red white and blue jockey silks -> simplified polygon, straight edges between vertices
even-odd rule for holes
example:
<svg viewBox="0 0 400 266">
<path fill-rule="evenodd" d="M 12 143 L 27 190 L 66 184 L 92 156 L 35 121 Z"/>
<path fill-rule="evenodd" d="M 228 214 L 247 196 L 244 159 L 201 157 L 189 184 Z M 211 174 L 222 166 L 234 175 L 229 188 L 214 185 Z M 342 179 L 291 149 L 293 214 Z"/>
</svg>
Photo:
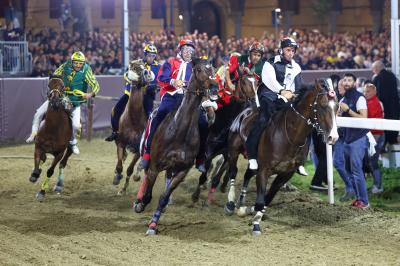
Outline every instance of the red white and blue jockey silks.
<svg viewBox="0 0 400 266">
<path fill-rule="evenodd" d="M 165 93 L 169 93 L 171 95 L 178 93 L 182 94 L 183 92 L 182 88 L 175 88 L 172 84 L 173 80 L 182 80 L 186 84 L 188 84 L 192 71 L 192 63 L 183 61 L 183 59 L 178 55 L 177 57 L 168 59 L 162 66 L 159 71 L 158 76 L 158 81 L 160 88 L 160 96 L 163 97 Z"/>
</svg>

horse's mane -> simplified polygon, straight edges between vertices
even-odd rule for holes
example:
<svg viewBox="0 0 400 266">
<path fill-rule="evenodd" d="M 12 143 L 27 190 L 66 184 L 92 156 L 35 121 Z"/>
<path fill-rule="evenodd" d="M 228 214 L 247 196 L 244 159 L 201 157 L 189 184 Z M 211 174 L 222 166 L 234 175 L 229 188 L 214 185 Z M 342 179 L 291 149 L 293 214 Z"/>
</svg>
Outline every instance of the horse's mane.
<svg viewBox="0 0 400 266">
<path fill-rule="evenodd" d="M 297 106 L 302 99 L 308 94 L 308 92 L 312 91 L 314 89 L 314 85 L 302 85 L 302 87 L 298 90 L 297 95 L 293 103 L 294 106 Z"/>
</svg>

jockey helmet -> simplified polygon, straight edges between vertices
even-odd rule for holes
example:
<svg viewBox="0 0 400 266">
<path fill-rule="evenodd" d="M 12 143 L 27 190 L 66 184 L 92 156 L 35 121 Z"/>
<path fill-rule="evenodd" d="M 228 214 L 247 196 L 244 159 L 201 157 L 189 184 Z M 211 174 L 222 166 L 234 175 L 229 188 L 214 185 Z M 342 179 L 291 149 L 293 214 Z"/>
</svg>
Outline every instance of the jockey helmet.
<svg viewBox="0 0 400 266">
<path fill-rule="evenodd" d="M 264 53 L 264 47 L 261 43 L 256 41 L 257 42 L 255 42 L 250 46 L 249 50 L 250 54 L 253 50 L 254 51 L 261 53 L 262 56 Z"/>
<path fill-rule="evenodd" d="M 85 55 L 80 51 L 76 51 L 78 52 L 74 52 L 71 57 L 71 61 L 75 61 L 84 62 L 86 61 Z"/>
<path fill-rule="evenodd" d="M 183 46 L 187 45 L 193 47 L 195 50 L 195 46 L 193 42 L 194 41 L 192 41 L 188 39 L 183 39 L 179 41 L 178 47 L 179 51 Z"/>
<path fill-rule="evenodd" d="M 289 47 L 293 47 L 295 50 L 296 51 L 299 46 L 297 42 L 293 39 L 289 37 L 286 37 L 282 39 L 280 43 L 280 49 L 282 50 L 284 48 Z"/>
<path fill-rule="evenodd" d="M 146 44 L 143 51 L 144 51 L 144 54 L 150 53 L 155 54 L 157 54 L 158 51 L 157 50 L 156 46 L 155 46 L 152 44 Z"/>
</svg>

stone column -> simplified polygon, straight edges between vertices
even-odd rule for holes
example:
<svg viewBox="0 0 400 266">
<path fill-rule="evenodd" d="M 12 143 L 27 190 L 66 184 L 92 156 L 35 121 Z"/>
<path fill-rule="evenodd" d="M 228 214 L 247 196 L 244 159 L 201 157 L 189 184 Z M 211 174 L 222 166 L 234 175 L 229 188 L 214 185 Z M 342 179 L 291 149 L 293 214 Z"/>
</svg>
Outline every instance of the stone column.
<svg viewBox="0 0 400 266">
<path fill-rule="evenodd" d="M 284 10 L 283 12 L 282 10 L 283 22 L 283 28 L 285 36 L 287 33 L 288 35 L 289 30 L 292 26 L 292 16 L 293 16 L 295 12 L 292 10 Z"/>
<path fill-rule="evenodd" d="M 138 33 L 139 31 L 139 24 L 141 13 L 141 1 L 139 0 L 133 0 L 135 1 L 130 1 L 129 4 L 134 5 L 131 7 L 128 6 L 128 9 L 131 10 L 130 15 L 130 19 L 129 19 L 131 23 L 130 24 L 131 31 Z"/>
</svg>

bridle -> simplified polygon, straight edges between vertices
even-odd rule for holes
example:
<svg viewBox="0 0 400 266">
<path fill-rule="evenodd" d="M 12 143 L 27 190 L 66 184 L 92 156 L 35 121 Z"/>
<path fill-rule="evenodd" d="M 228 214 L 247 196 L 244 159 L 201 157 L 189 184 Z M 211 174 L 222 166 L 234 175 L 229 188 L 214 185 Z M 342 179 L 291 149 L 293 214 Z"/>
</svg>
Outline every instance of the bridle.
<svg viewBox="0 0 400 266">
<path fill-rule="evenodd" d="M 321 126 L 317 116 L 317 112 L 318 100 L 320 96 L 329 95 L 328 92 L 321 92 L 317 93 L 312 104 L 310 104 L 310 108 L 311 106 L 312 108 L 313 117 L 308 119 L 298 111 L 296 109 L 293 105 L 294 104 L 290 104 L 291 109 L 295 112 L 295 114 L 305 121 L 306 125 L 310 127 L 311 128 L 315 129 L 318 135 L 323 134 L 325 133 Z M 288 140 L 290 144 L 295 145 L 290 139 L 287 130 L 287 115 L 288 111 L 285 114 L 285 131 L 286 137 Z M 303 147 L 307 143 L 307 139 L 306 139 L 305 143 L 301 145 L 299 145 L 299 148 Z"/>
</svg>

